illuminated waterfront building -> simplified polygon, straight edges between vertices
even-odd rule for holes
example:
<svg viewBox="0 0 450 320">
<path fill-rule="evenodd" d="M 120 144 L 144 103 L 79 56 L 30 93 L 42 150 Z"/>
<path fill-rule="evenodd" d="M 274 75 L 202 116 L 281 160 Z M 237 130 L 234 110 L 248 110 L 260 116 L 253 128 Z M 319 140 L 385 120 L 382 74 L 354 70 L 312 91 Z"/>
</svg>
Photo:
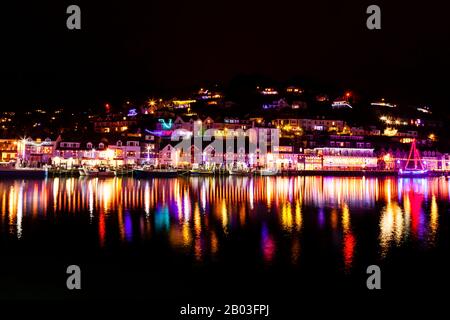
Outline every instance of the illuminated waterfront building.
<svg viewBox="0 0 450 320">
<path fill-rule="evenodd" d="M 52 157 L 52 164 L 59 167 L 73 168 L 73 166 L 86 165 L 94 166 L 96 165 L 121 166 L 138 164 L 141 158 L 141 149 L 139 141 L 126 141 L 118 140 L 113 144 L 108 144 L 106 139 L 103 139 L 95 143 L 91 141 L 85 142 L 80 142 L 58 141 L 56 148 Z"/>
<path fill-rule="evenodd" d="M 374 149 L 362 148 L 328 147 L 322 148 L 315 148 L 312 150 L 305 150 L 304 161 L 305 170 L 352 170 L 375 169 L 378 167 L 378 157 L 374 154 Z"/>
<path fill-rule="evenodd" d="M 52 164 L 59 166 L 63 165 L 67 168 L 71 168 L 74 165 L 80 164 L 80 160 L 84 153 L 81 147 L 81 142 L 63 141 L 59 141 L 56 146 L 54 154 L 52 158 Z"/>
<path fill-rule="evenodd" d="M 16 161 L 17 158 L 18 140 L 14 139 L 0 139 L 0 162 L 12 162 Z"/>
<path fill-rule="evenodd" d="M 44 140 L 39 139 L 34 140 L 30 137 L 18 140 L 18 159 L 21 166 L 34 167 L 40 167 L 46 164 L 51 164 L 51 161 L 54 154 L 55 147 L 58 141 L 47 138 Z"/>
<path fill-rule="evenodd" d="M 141 149 L 139 141 L 129 141 L 123 142 L 119 140 L 114 144 L 108 146 L 109 157 L 110 165 L 112 162 L 115 167 L 120 166 L 133 165 L 138 164 L 141 158 Z"/>
</svg>

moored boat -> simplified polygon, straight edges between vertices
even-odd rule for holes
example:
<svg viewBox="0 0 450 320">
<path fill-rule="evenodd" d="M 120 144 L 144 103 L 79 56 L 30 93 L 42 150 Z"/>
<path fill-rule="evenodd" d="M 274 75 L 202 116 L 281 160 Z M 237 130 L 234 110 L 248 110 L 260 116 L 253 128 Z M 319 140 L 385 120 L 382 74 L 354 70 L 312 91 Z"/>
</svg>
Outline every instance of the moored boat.
<svg viewBox="0 0 450 320">
<path fill-rule="evenodd" d="M 110 168 L 100 167 L 98 170 L 98 177 L 114 177 L 115 175 L 115 171 L 108 169 Z"/>
<path fill-rule="evenodd" d="M 127 176 L 132 175 L 134 170 L 132 169 L 118 169 L 114 171 L 115 175 L 118 176 Z"/>
<path fill-rule="evenodd" d="M 398 176 L 403 177 L 415 177 L 419 178 L 424 177 L 428 177 L 430 174 L 431 173 L 427 170 L 421 170 L 409 169 L 411 170 L 405 169 L 400 169 L 398 173 Z"/>
<path fill-rule="evenodd" d="M 416 141 L 414 138 L 411 144 L 411 147 L 407 161 L 404 167 L 399 169 L 398 174 L 401 177 L 411 177 L 413 178 L 426 177 L 430 175 L 430 172 L 426 169 L 424 164 L 421 158 L 418 150 L 416 146 Z"/>
<path fill-rule="evenodd" d="M 192 169 L 188 171 L 190 175 L 212 175 L 216 172 L 215 171 L 213 166 L 207 166 L 195 164 L 193 164 Z"/>
<path fill-rule="evenodd" d="M 133 173 L 136 178 L 155 178 L 153 177 L 170 178 L 177 177 L 179 173 L 178 174 L 178 170 L 174 169 L 150 169 L 144 168 L 142 169 L 135 169 Z"/>
<path fill-rule="evenodd" d="M 35 179 L 42 178 L 46 178 L 48 173 L 48 169 L 34 168 L 18 168 L 4 167 L 0 167 L 0 177 L 3 178 L 37 178 Z"/>
<path fill-rule="evenodd" d="M 253 173 L 253 171 L 251 169 L 247 168 L 231 168 L 233 169 L 229 169 L 228 171 L 230 175 L 236 175 L 245 176 L 252 175 Z"/>
<path fill-rule="evenodd" d="M 193 169 L 189 171 L 191 175 L 213 175 L 214 173 L 214 171 L 213 170 L 203 169 Z"/>
<path fill-rule="evenodd" d="M 105 167 L 91 168 L 83 167 L 79 169 L 80 175 L 80 176 L 97 177 L 113 177 L 115 176 L 115 172 Z"/>
<path fill-rule="evenodd" d="M 274 168 L 264 168 L 266 169 L 261 169 L 260 171 L 260 175 L 263 176 L 274 176 L 278 174 L 278 169 Z"/>
</svg>

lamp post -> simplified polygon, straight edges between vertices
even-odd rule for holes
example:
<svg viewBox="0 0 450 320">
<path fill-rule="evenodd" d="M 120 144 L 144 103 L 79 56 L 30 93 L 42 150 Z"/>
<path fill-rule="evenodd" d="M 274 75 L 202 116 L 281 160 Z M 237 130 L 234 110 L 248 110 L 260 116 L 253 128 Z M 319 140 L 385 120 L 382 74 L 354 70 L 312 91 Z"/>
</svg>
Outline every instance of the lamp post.
<svg viewBox="0 0 450 320">
<path fill-rule="evenodd" d="M 149 164 L 150 160 L 150 149 L 151 149 L 149 145 L 148 144 L 146 148 L 147 154 L 147 161 Z"/>
</svg>

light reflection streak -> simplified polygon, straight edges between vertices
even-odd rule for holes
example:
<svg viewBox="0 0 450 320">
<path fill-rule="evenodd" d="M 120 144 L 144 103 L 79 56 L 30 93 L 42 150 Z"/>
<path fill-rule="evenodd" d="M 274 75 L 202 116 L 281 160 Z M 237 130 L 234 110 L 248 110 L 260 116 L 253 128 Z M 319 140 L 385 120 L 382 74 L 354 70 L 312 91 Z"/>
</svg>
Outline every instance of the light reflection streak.
<svg viewBox="0 0 450 320">
<path fill-rule="evenodd" d="M 17 237 L 19 240 L 22 236 L 22 228 L 23 208 L 23 189 L 24 187 L 23 182 L 20 186 L 17 199 L 17 204 L 16 223 L 16 229 Z"/>
<path fill-rule="evenodd" d="M 390 248 L 394 243 L 398 247 L 403 240 L 403 239 L 407 237 L 404 232 L 407 232 L 406 224 L 405 226 L 406 221 L 404 217 L 405 215 L 400 207 L 397 202 L 389 202 L 386 206 L 382 211 L 380 221 L 380 234 L 379 238 L 381 250 L 381 256 L 383 259 L 387 255 Z"/>
<path fill-rule="evenodd" d="M 353 262 L 356 243 L 356 238 L 351 228 L 351 220 L 350 211 L 347 203 L 343 203 L 342 206 L 342 220 L 341 218 L 343 237 L 343 249 L 344 268 L 345 272 L 349 272 L 352 266 Z"/>
<path fill-rule="evenodd" d="M 265 261 L 270 263 L 273 260 L 275 252 L 275 242 L 272 236 L 269 232 L 268 226 L 264 224 L 262 227 L 261 232 L 261 244 L 263 256 L 263 258 Z"/>
<path fill-rule="evenodd" d="M 429 242 L 431 245 L 435 245 L 437 232 L 438 231 L 439 223 L 439 211 L 435 194 L 433 194 L 432 197 L 430 212 L 429 235 Z"/>
</svg>

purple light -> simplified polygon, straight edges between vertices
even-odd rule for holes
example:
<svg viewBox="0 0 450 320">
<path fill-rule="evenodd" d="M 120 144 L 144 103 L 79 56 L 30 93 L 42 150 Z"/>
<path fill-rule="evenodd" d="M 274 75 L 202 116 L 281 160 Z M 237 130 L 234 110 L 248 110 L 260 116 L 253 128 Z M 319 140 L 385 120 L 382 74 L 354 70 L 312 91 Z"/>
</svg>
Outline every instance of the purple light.
<svg viewBox="0 0 450 320">
<path fill-rule="evenodd" d="M 325 223 L 325 214 L 323 208 L 320 208 L 319 211 L 318 219 L 320 227 L 323 227 Z"/>
<path fill-rule="evenodd" d="M 125 213 L 124 225 L 125 235 L 127 241 L 131 241 L 132 240 L 133 232 L 131 216 L 130 211 L 126 210 Z"/>
<path fill-rule="evenodd" d="M 135 115 L 139 115 L 138 114 L 136 109 L 130 109 L 127 116 L 132 117 L 137 116 Z"/>
</svg>

